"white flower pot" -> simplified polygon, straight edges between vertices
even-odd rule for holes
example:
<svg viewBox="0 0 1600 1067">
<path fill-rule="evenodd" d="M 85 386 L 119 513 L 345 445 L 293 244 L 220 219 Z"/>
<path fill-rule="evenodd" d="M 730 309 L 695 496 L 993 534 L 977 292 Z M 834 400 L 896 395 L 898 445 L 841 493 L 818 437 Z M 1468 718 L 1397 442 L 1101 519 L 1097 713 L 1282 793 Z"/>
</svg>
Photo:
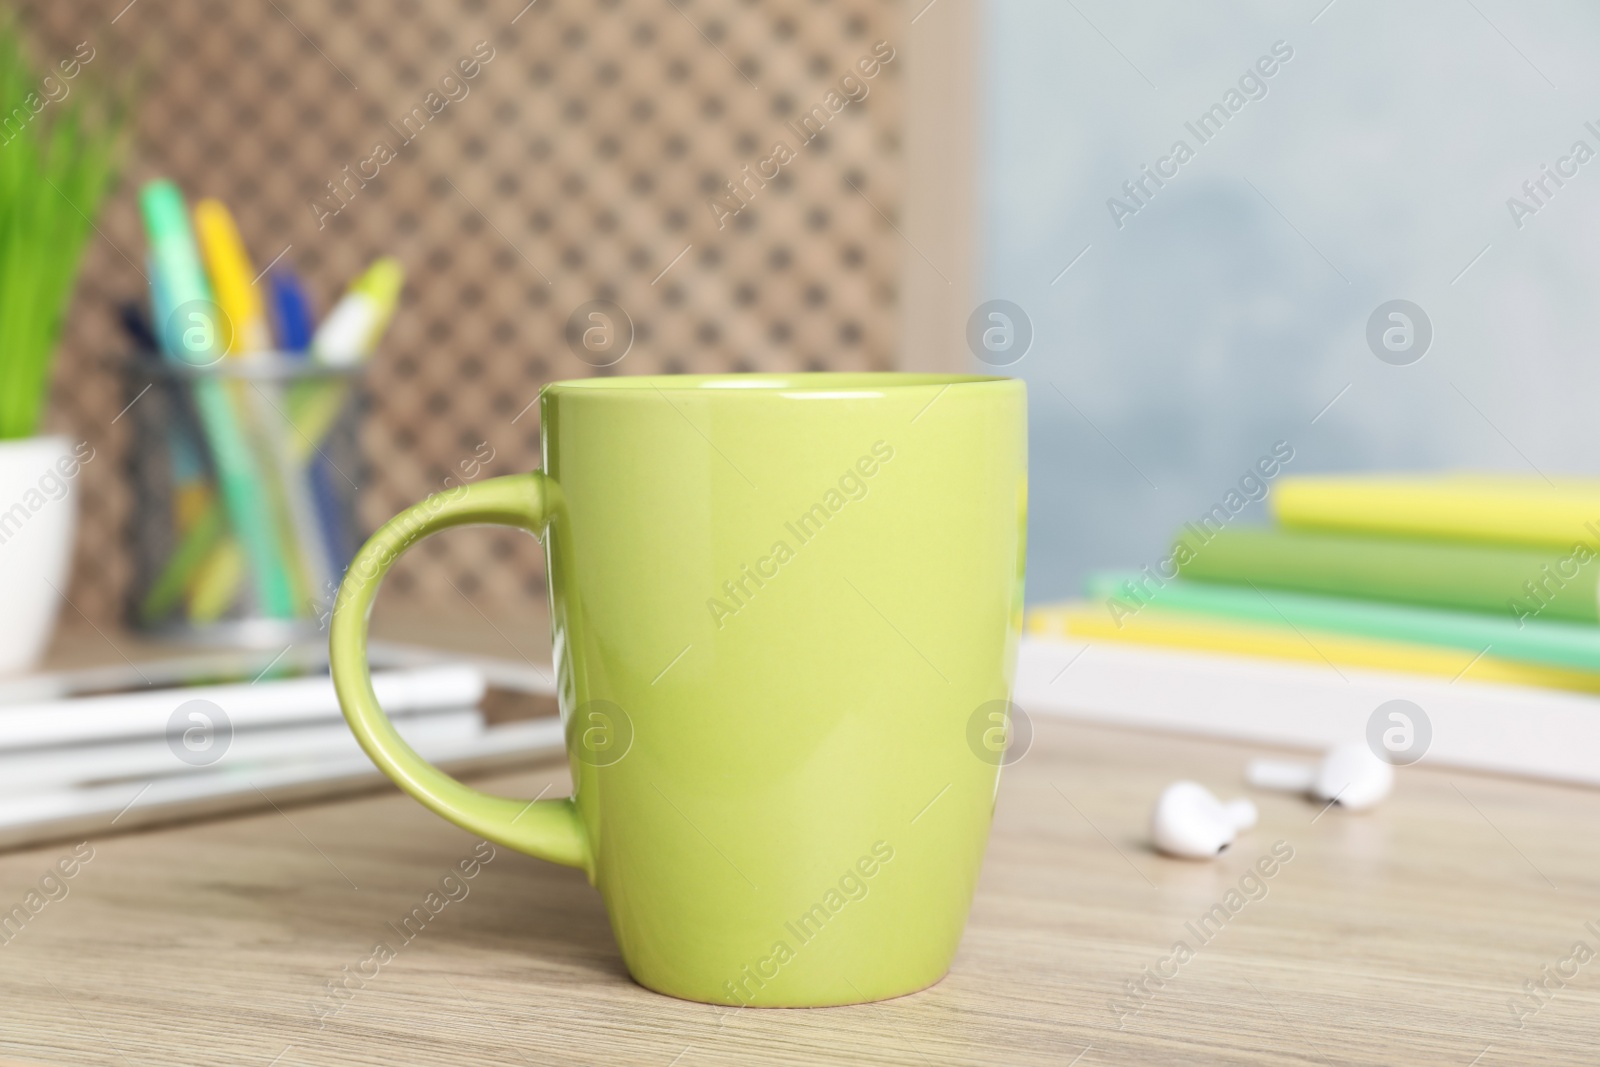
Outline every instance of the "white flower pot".
<svg viewBox="0 0 1600 1067">
<path fill-rule="evenodd" d="M 83 464 L 93 458 L 93 450 L 85 444 L 77 446 L 65 435 L 0 441 L 0 674 L 25 670 L 37 662 L 51 636 L 66 590 L 76 522 L 77 477 Z"/>
</svg>

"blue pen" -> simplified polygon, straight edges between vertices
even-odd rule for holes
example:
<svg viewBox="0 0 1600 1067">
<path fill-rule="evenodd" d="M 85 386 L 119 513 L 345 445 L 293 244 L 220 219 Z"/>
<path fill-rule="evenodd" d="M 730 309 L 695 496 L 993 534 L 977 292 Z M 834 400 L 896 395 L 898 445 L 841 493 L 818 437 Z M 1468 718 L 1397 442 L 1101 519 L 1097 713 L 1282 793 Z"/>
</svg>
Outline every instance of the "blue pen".
<svg viewBox="0 0 1600 1067">
<path fill-rule="evenodd" d="M 314 329 L 314 316 L 309 295 L 297 274 L 285 267 L 275 267 L 269 272 L 272 300 L 272 312 L 281 351 L 292 354 L 308 353 Z"/>
</svg>

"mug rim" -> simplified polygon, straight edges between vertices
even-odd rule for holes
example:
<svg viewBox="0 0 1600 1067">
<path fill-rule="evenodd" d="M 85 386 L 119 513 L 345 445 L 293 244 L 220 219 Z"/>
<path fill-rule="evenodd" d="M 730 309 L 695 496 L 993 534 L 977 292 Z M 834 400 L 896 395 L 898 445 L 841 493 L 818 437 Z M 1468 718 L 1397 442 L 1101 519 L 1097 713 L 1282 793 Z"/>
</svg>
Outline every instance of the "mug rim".
<svg viewBox="0 0 1600 1067">
<path fill-rule="evenodd" d="M 630 393 L 644 390 L 686 392 L 719 395 L 845 394 L 838 398 L 868 398 L 876 391 L 1000 384 L 1021 384 L 1020 379 L 998 376 L 913 372 L 801 372 L 793 374 L 762 372 L 756 373 L 641 375 L 621 375 L 563 380 L 546 384 L 542 392 L 604 393 L 609 392 Z"/>
</svg>

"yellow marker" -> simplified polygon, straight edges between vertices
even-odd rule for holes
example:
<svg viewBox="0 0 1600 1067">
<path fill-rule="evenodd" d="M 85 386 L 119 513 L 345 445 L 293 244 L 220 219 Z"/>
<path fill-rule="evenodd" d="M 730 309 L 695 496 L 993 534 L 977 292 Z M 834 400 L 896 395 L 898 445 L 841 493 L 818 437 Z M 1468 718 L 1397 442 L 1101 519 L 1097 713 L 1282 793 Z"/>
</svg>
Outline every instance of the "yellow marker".
<svg viewBox="0 0 1600 1067">
<path fill-rule="evenodd" d="M 207 198 L 197 203 L 194 210 L 194 223 L 204 262 L 211 279 L 214 298 L 231 328 L 228 350 L 229 355 L 270 351 L 272 345 L 263 302 L 253 283 L 255 276 L 251 262 L 231 213 L 222 202 Z"/>
</svg>

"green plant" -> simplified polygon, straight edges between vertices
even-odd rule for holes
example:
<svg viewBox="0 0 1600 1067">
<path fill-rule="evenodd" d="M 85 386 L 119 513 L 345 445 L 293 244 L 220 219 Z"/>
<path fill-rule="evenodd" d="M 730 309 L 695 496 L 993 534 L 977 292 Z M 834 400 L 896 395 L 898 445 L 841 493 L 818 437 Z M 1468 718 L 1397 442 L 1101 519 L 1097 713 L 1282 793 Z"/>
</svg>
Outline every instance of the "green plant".
<svg viewBox="0 0 1600 1067">
<path fill-rule="evenodd" d="M 123 143 L 124 114 L 113 93 L 88 81 L 80 63 L 68 59 L 42 73 L 30 60 L 15 18 L 0 14 L 0 439 L 27 437 L 38 432 L 55 351 L 92 221 L 110 188 Z"/>
</svg>

